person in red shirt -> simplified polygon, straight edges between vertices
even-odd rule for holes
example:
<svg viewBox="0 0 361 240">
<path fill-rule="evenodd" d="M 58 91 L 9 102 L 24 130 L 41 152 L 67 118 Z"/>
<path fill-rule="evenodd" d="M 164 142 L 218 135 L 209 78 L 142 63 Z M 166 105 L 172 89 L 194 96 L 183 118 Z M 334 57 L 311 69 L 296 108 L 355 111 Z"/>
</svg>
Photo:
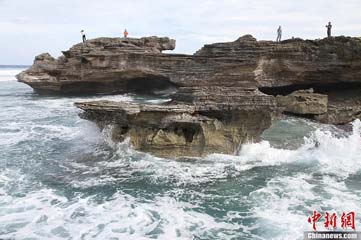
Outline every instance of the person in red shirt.
<svg viewBox="0 0 361 240">
<path fill-rule="evenodd" d="M 128 37 L 128 33 L 126 29 L 125 28 L 124 34 L 124 38 L 127 38 Z"/>
</svg>

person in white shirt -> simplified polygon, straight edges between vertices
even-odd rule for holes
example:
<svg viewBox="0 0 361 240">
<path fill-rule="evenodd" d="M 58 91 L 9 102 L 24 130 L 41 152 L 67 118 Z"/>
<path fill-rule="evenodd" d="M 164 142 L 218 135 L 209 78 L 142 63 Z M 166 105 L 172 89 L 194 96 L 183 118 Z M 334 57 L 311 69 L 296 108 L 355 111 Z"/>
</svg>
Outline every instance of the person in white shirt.
<svg viewBox="0 0 361 240">
<path fill-rule="evenodd" d="M 86 31 L 82 30 L 80 32 L 82 36 L 82 41 L 85 42 L 86 41 L 86 37 L 85 32 Z"/>
<path fill-rule="evenodd" d="M 279 42 L 281 41 L 282 33 L 282 29 L 280 25 L 279 28 L 277 30 L 277 37 L 276 41 Z"/>
</svg>

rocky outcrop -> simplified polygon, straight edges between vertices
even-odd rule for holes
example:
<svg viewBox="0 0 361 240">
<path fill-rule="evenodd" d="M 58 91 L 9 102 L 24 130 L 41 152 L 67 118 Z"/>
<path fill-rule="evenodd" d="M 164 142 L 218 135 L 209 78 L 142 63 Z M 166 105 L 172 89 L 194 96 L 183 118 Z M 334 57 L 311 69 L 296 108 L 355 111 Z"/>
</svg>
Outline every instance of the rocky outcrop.
<svg viewBox="0 0 361 240">
<path fill-rule="evenodd" d="M 277 104 L 284 112 L 302 115 L 318 115 L 322 114 L 327 113 L 328 109 L 328 96 L 324 94 L 320 94 L 314 93 L 313 88 L 308 90 L 299 90 L 285 96 L 280 95 L 276 97 Z"/>
<path fill-rule="evenodd" d="M 166 37 L 162 38 L 154 37 L 139 38 L 141 39 L 129 38 L 100 38 L 94 39 L 75 45 L 67 51 L 63 51 L 63 55 L 56 60 L 48 53 L 42 54 L 36 57 L 33 66 L 25 71 L 16 76 L 18 80 L 29 85 L 36 91 L 40 93 L 74 94 L 109 93 L 137 91 L 135 90 L 143 91 L 163 90 L 175 86 L 164 77 L 160 75 L 149 66 L 142 66 L 141 58 L 145 56 L 164 56 L 160 53 L 165 50 L 173 50 L 175 47 L 175 41 Z M 149 58 L 143 61 L 151 63 Z"/>
<path fill-rule="evenodd" d="M 270 126 L 272 120 L 270 111 L 265 110 L 228 108 L 220 110 L 213 105 L 208 106 L 204 105 L 200 107 L 196 106 L 179 104 L 175 105 L 170 104 L 166 105 L 140 105 L 129 103 L 102 101 L 82 103 L 76 103 L 76 106 L 84 110 L 82 117 L 96 122 L 101 129 L 107 126 L 112 126 L 112 138 L 116 141 L 122 141 L 129 137 L 132 146 L 137 150 L 148 152 L 161 157 L 175 157 L 182 156 L 197 157 L 206 155 L 210 153 L 216 153 L 235 154 L 242 143 L 253 141 L 258 141 L 262 132 Z"/>
<path fill-rule="evenodd" d="M 233 42 L 209 44 L 192 55 L 161 53 L 175 48 L 175 40 L 153 37 L 137 39 L 101 38 L 87 41 L 76 45 L 64 52 L 62 57 L 55 59 L 48 54 L 37 55 L 33 66 L 17 76 L 20 81 L 29 85 L 39 92 L 68 93 L 104 93 L 125 92 L 158 93 L 170 89 L 172 101 L 165 105 L 137 105 L 111 102 L 77 103 L 78 107 L 84 110 L 84 117 L 98 123 L 101 128 L 106 124 L 114 125 L 114 138 L 120 140 L 129 137 L 136 149 L 147 151 L 163 156 L 199 156 L 214 152 L 234 153 L 239 144 L 251 140 L 257 140 L 263 130 L 271 124 L 271 119 L 283 113 L 291 113 L 334 124 L 344 124 L 360 116 L 360 103 L 356 95 L 347 92 L 361 90 L 361 38 L 335 37 L 317 40 L 290 39 L 279 43 L 268 41 L 258 41 L 248 34 Z M 314 92 L 300 90 L 313 88 Z"/>
<path fill-rule="evenodd" d="M 329 90 L 326 94 L 313 93 L 313 89 L 296 91 L 286 96 L 277 96 L 276 99 L 278 110 L 286 114 L 296 115 L 312 119 L 322 123 L 338 125 L 344 125 L 353 121 L 361 118 L 361 88 L 349 89 L 336 89 Z"/>
<path fill-rule="evenodd" d="M 338 37 L 312 41 L 297 39 L 289 40 L 278 43 L 270 41 L 258 41 L 250 35 L 246 35 L 233 42 L 206 45 L 194 55 L 168 54 L 161 54 L 162 50 L 172 50 L 175 46 L 175 41 L 168 38 L 149 37 L 140 39 L 102 38 L 91 40 L 76 45 L 64 52 L 62 57 L 55 59 L 46 53 L 37 57 L 32 67 L 17 76 L 20 81 L 30 85 L 37 91 L 48 90 L 58 93 L 89 93 L 126 92 L 133 91 L 137 92 L 161 90 L 165 87 L 174 87 L 179 89 L 175 99 L 191 102 L 197 99 L 204 90 L 214 92 L 224 91 L 234 93 L 236 89 L 254 89 L 259 88 L 266 93 L 272 93 L 278 91 L 290 93 L 295 90 L 313 87 L 317 93 L 319 88 L 340 84 L 360 84 L 361 67 L 361 40 L 357 38 Z"/>
<path fill-rule="evenodd" d="M 320 122 L 324 123 L 340 125 L 346 124 L 357 119 L 361 119 L 361 89 L 356 88 L 354 89 L 333 89 L 333 91 L 328 92 L 328 97 L 329 99 L 327 112 L 323 114 L 317 115 L 314 116 L 314 119 Z"/>
</svg>

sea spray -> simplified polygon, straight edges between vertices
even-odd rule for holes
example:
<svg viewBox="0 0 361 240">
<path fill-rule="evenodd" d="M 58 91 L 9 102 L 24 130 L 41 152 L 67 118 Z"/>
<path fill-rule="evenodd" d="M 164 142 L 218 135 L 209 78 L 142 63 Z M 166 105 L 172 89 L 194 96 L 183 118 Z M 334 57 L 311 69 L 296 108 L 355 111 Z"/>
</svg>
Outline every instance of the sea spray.
<svg viewBox="0 0 361 240">
<path fill-rule="evenodd" d="M 216 154 L 190 161 L 181 161 L 174 159 L 157 158 L 149 154 L 135 151 L 128 142 L 116 143 L 110 141 L 109 134 L 102 135 L 96 125 L 77 117 L 80 111 L 73 106 L 73 102 L 81 100 L 108 99 L 108 96 L 84 97 L 40 97 L 25 85 L 12 81 L 1 82 L 0 96 L 0 119 L 0 238 L 71 239 L 108 239 L 112 237 L 122 239 L 194 239 L 302 239 L 302 232 L 310 229 L 307 218 L 313 210 L 344 211 L 360 212 L 361 191 L 360 187 L 361 175 L 357 164 L 350 166 L 350 162 L 360 162 L 360 122 L 355 120 L 353 133 L 343 132 L 332 127 L 305 120 L 301 121 L 292 118 L 276 122 L 262 142 L 243 145 L 237 156 Z M 148 102 L 153 99 L 124 95 L 112 96 L 119 100 Z M 292 144 L 286 143 L 287 139 L 292 139 Z M 280 135 L 282 128 L 288 129 Z"/>
</svg>

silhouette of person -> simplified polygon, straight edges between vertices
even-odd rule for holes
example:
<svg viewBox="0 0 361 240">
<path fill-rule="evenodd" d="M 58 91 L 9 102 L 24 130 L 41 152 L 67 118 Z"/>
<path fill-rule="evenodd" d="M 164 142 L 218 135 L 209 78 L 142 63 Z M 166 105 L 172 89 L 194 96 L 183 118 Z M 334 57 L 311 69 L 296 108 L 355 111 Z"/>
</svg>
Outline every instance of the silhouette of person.
<svg viewBox="0 0 361 240">
<path fill-rule="evenodd" d="M 128 36 L 128 32 L 125 28 L 124 34 L 124 38 L 127 38 Z"/>
<path fill-rule="evenodd" d="M 277 30 L 277 37 L 276 41 L 279 42 L 281 41 L 282 35 L 282 29 L 280 25 L 279 28 Z"/>
<path fill-rule="evenodd" d="M 328 24 L 329 25 L 324 26 L 327 28 L 327 36 L 330 37 L 331 37 L 331 32 L 332 26 L 330 21 Z"/>
<path fill-rule="evenodd" d="M 80 32 L 82 36 L 82 41 L 85 42 L 86 41 L 86 37 L 85 32 L 86 31 L 82 30 Z"/>
</svg>

